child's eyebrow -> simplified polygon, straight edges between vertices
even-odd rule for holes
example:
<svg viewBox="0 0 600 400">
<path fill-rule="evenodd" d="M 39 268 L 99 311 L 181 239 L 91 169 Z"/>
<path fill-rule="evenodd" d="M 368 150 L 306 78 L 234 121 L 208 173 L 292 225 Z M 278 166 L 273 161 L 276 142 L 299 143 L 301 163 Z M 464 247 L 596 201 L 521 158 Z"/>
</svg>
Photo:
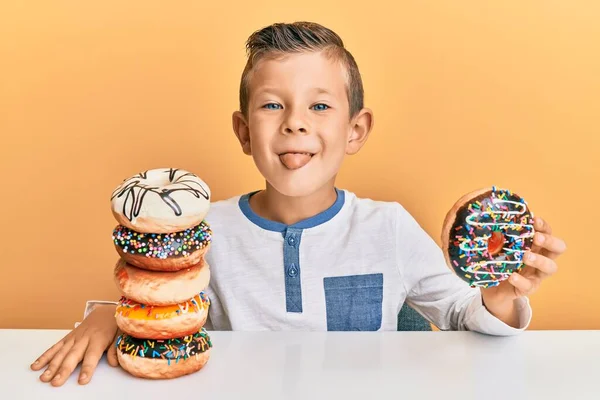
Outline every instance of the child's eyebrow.
<svg viewBox="0 0 600 400">
<path fill-rule="evenodd" d="M 276 95 L 280 94 L 280 89 L 274 86 L 268 86 L 266 87 L 257 88 L 254 92 L 254 96 L 265 95 Z M 334 96 L 334 93 L 330 90 L 320 87 L 310 88 L 310 92 L 318 95 L 323 94 L 327 95 Z"/>
<path fill-rule="evenodd" d="M 279 91 L 277 87 L 262 87 L 258 88 L 254 91 L 256 95 L 267 94 L 277 94 Z"/>
<path fill-rule="evenodd" d="M 333 94 L 330 90 L 323 88 L 315 88 L 312 90 L 316 92 L 316 94 L 324 94 L 333 95 Z"/>
</svg>

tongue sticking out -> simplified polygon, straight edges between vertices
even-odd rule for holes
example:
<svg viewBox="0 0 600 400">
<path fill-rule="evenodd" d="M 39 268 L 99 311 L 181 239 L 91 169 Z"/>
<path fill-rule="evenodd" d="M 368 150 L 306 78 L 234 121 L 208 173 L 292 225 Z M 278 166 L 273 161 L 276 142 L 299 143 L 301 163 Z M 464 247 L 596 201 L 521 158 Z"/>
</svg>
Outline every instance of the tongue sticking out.
<svg viewBox="0 0 600 400">
<path fill-rule="evenodd" d="M 282 163 L 289 169 L 297 169 L 302 167 L 306 165 L 310 160 L 312 156 L 307 153 L 284 153 L 279 156 Z"/>
</svg>

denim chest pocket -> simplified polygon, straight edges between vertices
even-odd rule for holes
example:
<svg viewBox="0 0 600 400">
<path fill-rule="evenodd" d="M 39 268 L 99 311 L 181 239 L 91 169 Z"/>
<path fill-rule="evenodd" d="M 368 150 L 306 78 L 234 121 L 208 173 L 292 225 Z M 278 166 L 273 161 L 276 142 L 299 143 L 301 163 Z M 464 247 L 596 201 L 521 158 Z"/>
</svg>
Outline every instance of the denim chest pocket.
<svg viewBox="0 0 600 400">
<path fill-rule="evenodd" d="M 367 274 L 324 278 L 324 286 L 326 306 L 327 331 L 375 331 L 380 329 L 382 321 L 383 279 L 383 274 Z"/>
</svg>

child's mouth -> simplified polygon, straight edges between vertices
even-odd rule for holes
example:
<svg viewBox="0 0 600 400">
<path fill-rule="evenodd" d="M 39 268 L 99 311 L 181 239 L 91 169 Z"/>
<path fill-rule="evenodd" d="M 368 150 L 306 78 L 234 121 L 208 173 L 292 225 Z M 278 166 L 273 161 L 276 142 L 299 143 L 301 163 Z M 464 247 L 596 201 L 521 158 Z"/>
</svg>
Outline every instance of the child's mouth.
<svg viewBox="0 0 600 400">
<path fill-rule="evenodd" d="M 283 153 L 278 156 L 286 168 L 293 170 L 298 169 L 304 166 L 310 161 L 314 154 L 313 153 L 299 152 L 286 152 L 288 153 Z"/>
</svg>

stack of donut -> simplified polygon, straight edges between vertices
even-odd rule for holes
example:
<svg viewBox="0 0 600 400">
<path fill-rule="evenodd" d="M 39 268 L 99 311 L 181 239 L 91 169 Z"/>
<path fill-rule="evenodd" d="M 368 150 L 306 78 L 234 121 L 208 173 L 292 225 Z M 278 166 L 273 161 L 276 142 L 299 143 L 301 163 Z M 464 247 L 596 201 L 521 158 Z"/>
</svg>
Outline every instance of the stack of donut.
<svg viewBox="0 0 600 400">
<path fill-rule="evenodd" d="M 118 223 L 113 232 L 113 241 L 120 258 L 114 269 L 114 280 L 122 296 L 117 307 L 115 316 L 117 324 L 122 333 L 117 340 L 117 354 L 120 365 L 129 373 L 138 377 L 154 379 L 167 379 L 189 374 L 200 370 L 208 361 L 212 344 L 210 338 L 204 328 L 210 303 L 205 291 L 210 281 L 210 268 L 204 257 L 210 246 L 212 231 L 204 219 L 210 207 L 210 189 L 199 177 L 185 170 L 170 168 L 164 168 L 145 171 L 125 179 L 114 191 L 111 198 L 112 212 Z"/>
</svg>

